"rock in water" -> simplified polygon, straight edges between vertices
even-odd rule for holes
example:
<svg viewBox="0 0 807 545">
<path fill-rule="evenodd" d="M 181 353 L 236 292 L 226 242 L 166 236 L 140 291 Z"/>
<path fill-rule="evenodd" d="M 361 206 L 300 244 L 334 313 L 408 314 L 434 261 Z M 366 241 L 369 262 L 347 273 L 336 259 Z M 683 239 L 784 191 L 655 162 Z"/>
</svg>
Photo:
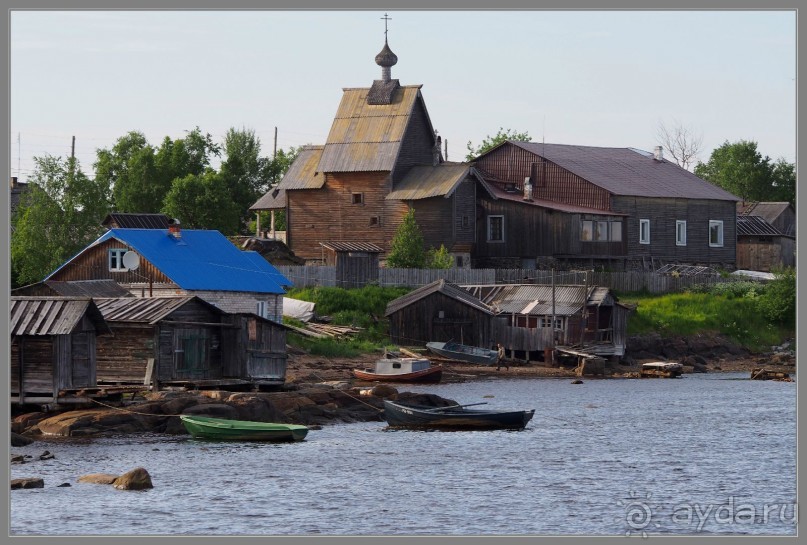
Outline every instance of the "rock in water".
<svg viewBox="0 0 807 545">
<path fill-rule="evenodd" d="M 119 476 L 110 474 L 103 473 L 97 473 L 93 474 L 89 474 L 78 477 L 78 482 L 82 483 L 103 484 L 112 484 Z"/>
<path fill-rule="evenodd" d="M 18 479 L 14 479 L 10 481 L 10 489 L 25 489 L 40 488 L 44 488 L 44 483 L 43 479 L 39 478 L 22 478 Z"/>
<path fill-rule="evenodd" d="M 149 473 L 143 467 L 138 467 L 118 477 L 112 484 L 114 488 L 122 490 L 140 490 L 154 488 Z"/>
<path fill-rule="evenodd" d="M 14 432 L 11 432 L 11 446 L 18 447 L 25 446 L 32 443 L 34 440 Z"/>
</svg>

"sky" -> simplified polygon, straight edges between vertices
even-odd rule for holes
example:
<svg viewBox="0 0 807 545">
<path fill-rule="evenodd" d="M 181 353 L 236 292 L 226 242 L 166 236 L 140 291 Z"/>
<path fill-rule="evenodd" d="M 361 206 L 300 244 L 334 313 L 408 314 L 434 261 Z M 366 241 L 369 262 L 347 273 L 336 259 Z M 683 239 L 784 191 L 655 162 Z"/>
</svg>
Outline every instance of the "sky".
<svg viewBox="0 0 807 545">
<path fill-rule="evenodd" d="M 652 150 L 659 142 L 659 125 L 682 125 L 703 138 L 699 160 L 707 161 L 712 151 L 727 141 L 752 140 L 764 156 L 796 162 L 796 15 L 789 11 L 389 11 L 388 41 L 398 60 L 391 73 L 403 85 L 419 85 L 434 127 L 448 145 L 448 161 L 463 161 L 469 140 L 475 145 L 501 128 L 528 133 L 535 142 Z M 261 141 L 263 155 L 271 156 L 277 127 L 277 148 L 324 143 L 345 87 L 367 87 L 382 74 L 374 59 L 384 45 L 384 10 L 364 11 L 13 11 L 10 16 L 10 90 L 9 159 L 11 174 L 24 182 L 34 169 L 33 156 L 70 156 L 73 135 L 76 155 L 85 173 L 92 174 L 98 148 L 111 148 L 118 138 L 133 130 L 141 132 L 156 147 L 167 136 L 176 140 L 197 126 L 220 143 L 230 127 L 253 129 Z"/>
</svg>

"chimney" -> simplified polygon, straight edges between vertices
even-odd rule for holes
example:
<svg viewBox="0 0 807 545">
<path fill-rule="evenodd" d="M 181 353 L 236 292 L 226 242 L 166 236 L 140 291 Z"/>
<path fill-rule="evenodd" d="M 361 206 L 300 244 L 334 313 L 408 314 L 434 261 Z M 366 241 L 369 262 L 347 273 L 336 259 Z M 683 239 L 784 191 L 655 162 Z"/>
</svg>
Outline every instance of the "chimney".
<svg viewBox="0 0 807 545">
<path fill-rule="evenodd" d="M 533 186 L 530 182 L 530 178 L 526 177 L 524 180 L 524 185 L 523 194 L 524 194 L 523 201 L 532 201 Z"/>
<path fill-rule="evenodd" d="M 657 161 L 662 161 L 663 159 L 663 147 L 661 146 L 655 146 L 654 151 L 654 159 Z"/>
<path fill-rule="evenodd" d="M 16 177 L 10 177 L 10 188 L 13 189 L 17 187 L 18 183 L 18 178 Z"/>
<path fill-rule="evenodd" d="M 178 219 L 170 219 L 168 223 L 168 232 L 169 236 L 173 236 L 177 240 L 181 238 L 181 232 L 180 223 Z"/>
</svg>

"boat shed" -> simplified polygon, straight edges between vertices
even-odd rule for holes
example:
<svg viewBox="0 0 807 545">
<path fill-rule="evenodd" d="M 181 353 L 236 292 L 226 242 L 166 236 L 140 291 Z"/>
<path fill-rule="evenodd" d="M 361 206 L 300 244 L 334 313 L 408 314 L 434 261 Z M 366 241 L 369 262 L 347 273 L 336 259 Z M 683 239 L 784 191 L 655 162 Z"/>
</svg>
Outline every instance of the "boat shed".
<svg viewBox="0 0 807 545">
<path fill-rule="evenodd" d="M 188 388 L 215 387 L 238 389 L 266 384 L 274 386 L 284 384 L 286 367 L 285 340 L 286 326 L 253 314 L 227 313 L 195 295 L 182 297 L 122 298 L 97 299 L 97 304 L 114 334 L 98 344 L 98 382 L 108 384 L 150 384 L 156 390 L 163 386 L 180 386 Z"/>
<path fill-rule="evenodd" d="M 423 345 L 432 341 L 454 341 L 481 347 L 492 348 L 496 341 L 491 330 L 493 311 L 489 306 L 458 286 L 441 279 L 421 287 L 390 302 L 386 309 L 385 316 L 390 320 L 390 336 L 393 342 L 406 346 Z"/>
<path fill-rule="evenodd" d="M 96 386 L 96 338 L 109 337 L 110 329 L 95 303 L 88 298 L 42 297 L 10 297 L 10 388 L 11 400 L 20 403 L 57 403 L 70 390 Z"/>
<path fill-rule="evenodd" d="M 337 286 L 345 289 L 365 287 L 368 283 L 378 281 L 379 256 L 384 250 L 375 244 L 364 242 L 325 242 L 321 243 L 323 250 L 323 261 L 326 266 L 334 266 Z"/>
<path fill-rule="evenodd" d="M 543 353 L 547 348 L 572 347 L 599 356 L 621 356 L 625 353 L 628 307 L 620 304 L 609 288 L 597 286 L 571 285 L 509 284 L 463 286 L 468 293 L 490 307 L 495 312 L 492 329 L 494 337 L 511 353 L 521 353 L 527 361 L 533 358 L 533 352 Z"/>
</svg>

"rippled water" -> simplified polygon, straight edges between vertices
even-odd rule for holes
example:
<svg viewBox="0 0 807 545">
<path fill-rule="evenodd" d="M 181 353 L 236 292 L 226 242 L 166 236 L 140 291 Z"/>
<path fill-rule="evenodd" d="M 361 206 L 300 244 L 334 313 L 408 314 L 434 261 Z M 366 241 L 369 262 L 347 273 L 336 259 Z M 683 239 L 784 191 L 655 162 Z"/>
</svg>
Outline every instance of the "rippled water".
<svg viewBox="0 0 807 545">
<path fill-rule="evenodd" d="M 355 535 L 555 535 L 566 534 L 611 535 L 667 533 L 796 534 L 792 508 L 796 497 L 796 384 L 747 380 L 747 374 L 706 374 L 674 380 L 589 380 L 573 386 L 568 379 L 496 380 L 404 388 L 433 393 L 465 403 L 486 401 L 494 408 L 536 408 L 535 418 L 524 431 L 433 432 L 384 430 L 384 423 L 333 425 L 311 431 L 305 442 L 290 444 L 222 444 L 161 435 L 40 442 L 11 451 L 38 456 L 47 448 L 56 459 L 11 466 L 11 478 L 39 476 L 45 479 L 45 489 L 11 491 L 10 535 L 134 535 L 138 534 Z M 121 473 L 140 465 L 148 469 L 156 488 L 138 492 L 117 491 L 110 486 L 76 483 L 77 476 L 94 472 Z"/>
</svg>

